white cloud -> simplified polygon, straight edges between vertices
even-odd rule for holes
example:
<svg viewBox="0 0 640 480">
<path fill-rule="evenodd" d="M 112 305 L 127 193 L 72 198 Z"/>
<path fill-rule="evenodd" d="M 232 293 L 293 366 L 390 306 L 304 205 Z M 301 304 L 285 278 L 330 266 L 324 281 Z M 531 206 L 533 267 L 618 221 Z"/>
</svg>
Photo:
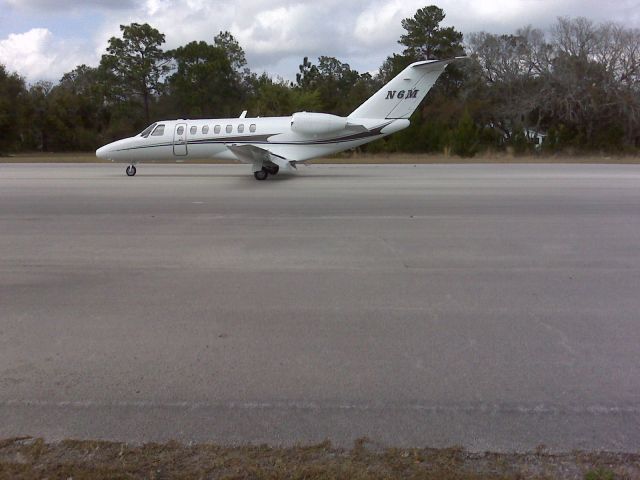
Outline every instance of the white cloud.
<svg viewBox="0 0 640 480">
<path fill-rule="evenodd" d="M 391 0 L 389 1 L 377 1 L 372 3 L 359 14 L 355 23 L 354 36 L 357 41 L 364 45 L 372 46 L 390 45 L 396 42 L 403 31 L 400 23 L 402 19 L 413 16 L 417 9 L 424 7 L 424 2 L 420 0 Z"/>
<path fill-rule="evenodd" d="M 27 79 L 31 83 L 42 79 L 55 81 L 59 79 L 63 73 L 70 71 L 78 65 L 93 60 L 80 52 L 80 48 L 76 45 L 68 45 L 67 42 L 56 39 L 52 33 L 46 28 L 34 28 L 26 32 L 17 34 L 10 34 L 7 38 L 0 40 L 0 63 L 4 64 L 9 71 L 16 71 Z"/>
<path fill-rule="evenodd" d="M 49 70 L 55 61 L 55 56 L 46 54 L 52 40 L 52 35 L 49 30 L 41 28 L 34 28 L 25 33 L 17 34 L 11 34 L 5 39 L 0 41 L 0 61 L 6 65 L 9 70 L 15 70 L 26 76 L 38 77 Z"/>
<path fill-rule="evenodd" d="M 103 53 L 109 38 L 120 35 L 118 25 L 145 21 L 167 35 L 165 49 L 171 49 L 195 40 L 211 42 L 219 31 L 229 30 L 237 39 L 245 50 L 250 66 L 256 70 L 267 69 L 270 73 L 293 76 L 303 56 L 307 55 L 312 59 L 320 55 L 344 57 L 356 46 L 352 38 L 354 22 L 361 7 L 357 4 L 347 4 L 342 0 L 326 0 L 322 2 L 314 2 L 286 0 L 247 0 L 241 3 L 223 1 L 185 0 L 175 0 L 168 5 L 165 0 L 147 0 L 139 8 L 126 14 L 111 12 L 104 28 L 96 33 L 95 44 L 98 52 Z M 293 59 L 295 69 L 288 71 L 271 70 L 276 65 L 290 64 Z"/>
<path fill-rule="evenodd" d="M 86 7 L 108 9 L 114 9 L 133 8 L 136 4 L 135 0 L 50 0 L 4 0 L 7 5 L 15 8 L 28 9 L 86 9 Z"/>
<path fill-rule="evenodd" d="M 312 6 L 298 4 L 278 7 L 256 13 L 253 17 L 253 21 L 243 28 L 236 24 L 232 25 L 232 31 L 238 38 L 242 45 L 245 45 L 250 56 L 297 54 L 301 55 L 304 51 L 315 50 L 323 45 L 328 46 L 336 39 L 337 32 L 327 23 L 320 23 L 322 31 L 319 32 L 317 18 L 327 18 L 328 1 L 324 3 Z"/>
<path fill-rule="evenodd" d="M 230 30 L 245 50 L 250 67 L 256 71 L 264 71 L 287 78 L 293 77 L 304 55 L 314 60 L 320 55 L 334 56 L 361 71 L 370 71 L 378 68 L 386 56 L 403 49 L 397 42 L 403 31 L 400 22 L 430 3 L 419 0 L 245 0 L 108 0 L 2 0 L 9 8 L 4 23 L 10 25 L 12 15 L 21 16 L 21 26 L 32 14 L 33 22 L 22 29 L 39 26 L 23 33 L 14 32 L 0 41 L 0 61 L 31 79 L 40 78 L 56 79 L 82 62 L 96 65 L 106 49 L 109 37 L 120 36 L 119 24 L 148 23 L 166 35 L 165 49 L 171 49 L 195 40 L 211 42 L 219 31 Z M 498 33 L 508 33 L 528 24 L 545 29 L 553 24 L 557 16 L 585 16 L 597 22 L 607 20 L 620 21 L 630 27 L 640 27 L 640 14 L 637 8 L 637 0 L 617 0 L 613 2 L 598 0 L 441 0 L 437 3 L 446 13 L 444 26 L 452 26 L 465 34 L 482 30 Z M 62 12 L 73 11 L 76 24 L 84 17 L 98 25 L 89 38 L 72 30 Z"/>
</svg>

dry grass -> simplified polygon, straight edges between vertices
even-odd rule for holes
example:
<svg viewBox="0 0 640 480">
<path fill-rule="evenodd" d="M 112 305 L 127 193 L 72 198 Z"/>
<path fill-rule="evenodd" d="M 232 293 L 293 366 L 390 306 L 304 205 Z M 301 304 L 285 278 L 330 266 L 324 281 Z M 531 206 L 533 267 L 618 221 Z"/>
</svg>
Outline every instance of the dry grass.
<svg viewBox="0 0 640 480">
<path fill-rule="evenodd" d="M 113 163 L 110 161 L 97 158 L 93 152 L 78 153 L 24 153 L 7 156 L 0 156 L 0 163 Z M 225 164 L 234 162 L 215 160 L 191 160 L 180 163 L 216 164 Z M 171 160 L 171 162 L 144 162 L 147 163 L 178 163 Z"/>
<path fill-rule="evenodd" d="M 464 479 L 476 480 L 499 479 L 629 479 L 640 478 L 640 454 L 594 453 L 549 454 L 542 449 L 530 454 L 470 453 L 460 448 L 438 449 L 383 449 L 365 439 L 360 440 L 349 450 L 335 448 L 328 442 L 306 447 L 280 448 L 257 446 L 227 447 L 203 444 L 186 446 L 175 442 L 137 446 L 110 442 L 68 440 L 57 443 L 46 443 L 42 440 L 25 437 L 0 441 L 0 479 L 28 479 L 37 478 L 60 479 L 156 479 L 165 478 L 188 479 L 196 478 L 253 479 L 431 479 L 445 480 Z"/>
<path fill-rule="evenodd" d="M 541 155 L 515 156 L 504 153 L 496 154 L 483 154 L 470 158 L 465 158 L 440 154 L 371 154 L 345 153 L 339 155 L 317 159 L 312 162 L 323 164 L 450 164 L 515 163 L 581 163 L 640 164 L 640 155 L 613 156 L 609 155 L 572 155 L 550 156 Z M 93 152 L 84 153 L 41 153 L 19 154 L 8 156 L 0 156 L 0 163 L 112 163 L 97 158 Z M 187 160 L 182 163 L 213 164 L 225 164 L 234 162 L 215 160 Z M 174 162 L 145 162 L 149 163 L 176 163 Z"/>
<path fill-rule="evenodd" d="M 24 153 L 4 156 L 0 156 L 0 163 L 110 163 L 96 157 L 94 153 L 90 152 L 91 153 Z"/>
<path fill-rule="evenodd" d="M 495 163 L 554 163 L 625 164 L 640 164 L 640 155 L 615 156 L 607 155 L 527 155 L 517 156 L 504 153 L 489 153 L 477 155 L 471 158 L 465 158 L 456 156 L 440 154 L 408 154 L 396 153 L 394 154 L 342 154 L 334 157 L 315 160 L 314 163 L 359 164 L 472 164 Z"/>
</svg>

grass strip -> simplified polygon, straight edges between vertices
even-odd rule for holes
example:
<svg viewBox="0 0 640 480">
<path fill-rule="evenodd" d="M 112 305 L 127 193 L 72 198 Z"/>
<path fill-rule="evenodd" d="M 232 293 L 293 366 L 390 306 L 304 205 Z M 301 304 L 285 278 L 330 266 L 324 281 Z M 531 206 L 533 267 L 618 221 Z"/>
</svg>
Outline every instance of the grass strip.
<svg viewBox="0 0 640 480">
<path fill-rule="evenodd" d="M 550 453 L 542 446 L 532 453 L 473 453 L 457 447 L 441 449 L 425 448 L 384 448 L 366 439 L 358 439 L 351 449 L 336 448 L 327 441 L 316 445 L 291 447 L 253 446 L 223 446 L 208 444 L 185 445 L 174 441 L 136 445 L 113 442 L 68 440 L 48 444 L 39 438 L 21 437 L 0 441 L 0 479 L 30 479 L 34 478 L 65 479 L 192 479 L 196 478 L 239 479 L 433 479 L 443 480 L 464 479 L 476 480 L 499 479 L 569 479 L 604 480 L 640 478 L 640 455 L 608 452 L 576 452 L 560 454 Z"/>
<path fill-rule="evenodd" d="M 363 154 L 348 152 L 348 153 L 316 159 L 311 162 L 318 164 L 459 164 L 510 163 L 539 163 L 544 164 L 553 163 L 618 164 L 640 164 L 640 155 L 625 155 L 615 156 L 601 155 L 529 155 L 517 156 L 505 154 L 484 154 L 469 158 L 439 154 Z M 98 159 L 92 151 L 83 153 L 43 153 L 21 154 L 6 156 L 0 156 L 0 163 L 111 163 L 111 161 Z M 221 160 L 186 160 L 177 162 L 173 161 L 143 162 L 144 163 L 160 163 L 173 164 L 177 163 L 196 164 L 231 164 L 236 162 Z"/>
</svg>

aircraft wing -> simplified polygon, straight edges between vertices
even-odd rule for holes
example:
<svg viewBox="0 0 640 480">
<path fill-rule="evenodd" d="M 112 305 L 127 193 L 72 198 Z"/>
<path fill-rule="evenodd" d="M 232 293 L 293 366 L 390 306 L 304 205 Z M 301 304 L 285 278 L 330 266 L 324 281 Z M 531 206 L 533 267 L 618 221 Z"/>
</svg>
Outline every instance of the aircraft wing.
<svg viewBox="0 0 640 480">
<path fill-rule="evenodd" d="M 226 147 L 241 161 L 245 163 L 257 163 L 267 161 L 271 161 L 271 157 L 273 154 L 268 150 L 252 145 L 239 145 L 227 144 Z"/>
<path fill-rule="evenodd" d="M 241 162 L 254 164 L 254 171 L 261 170 L 264 164 L 274 164 L 281 168 L 285 168 L 296 167 L 296 162 L 290 161 L 283 157 L 275 154 L 266 149 L 253 145 L 241 145 L 227 144 L 226 146 Z"/>
</svg>

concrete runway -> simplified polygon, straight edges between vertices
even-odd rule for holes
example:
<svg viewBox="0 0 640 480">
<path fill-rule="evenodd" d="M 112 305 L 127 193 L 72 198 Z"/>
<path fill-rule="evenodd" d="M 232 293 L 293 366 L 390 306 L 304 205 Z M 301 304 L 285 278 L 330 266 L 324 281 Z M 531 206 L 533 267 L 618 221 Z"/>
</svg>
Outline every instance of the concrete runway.
<svg viewBox="0 0 640 480">
<path fill-rule="evenodd" d="M 317 442 L 327 438 L 343 446 L 364 435 L 385 445 L 438 447 L 458 444 L 474 450 L 530 450 L 542 443 L 552 450 L 601 449 L 638 452 L 640 445 L 640 165 L 496 165 L 302 166 L 298 175 L 255 182 L 247 165 L 141 165 L 135 178 L 126 178 L 123 165 L 0 165 L 0 437 L 20 435 L 147 441 L 165 440 L 289 444 Z"/>
</svg>

